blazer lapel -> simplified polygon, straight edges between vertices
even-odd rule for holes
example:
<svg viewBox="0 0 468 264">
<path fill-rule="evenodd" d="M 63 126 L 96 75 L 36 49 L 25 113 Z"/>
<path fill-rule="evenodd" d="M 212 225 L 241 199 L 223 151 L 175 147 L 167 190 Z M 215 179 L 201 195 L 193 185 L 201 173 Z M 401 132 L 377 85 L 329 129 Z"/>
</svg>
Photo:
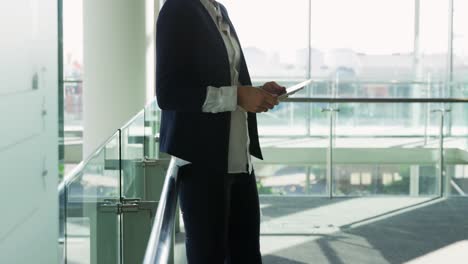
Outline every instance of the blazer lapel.
<svg viewBox="0 0 468 264">
<path fill-rule="evenodd" d="M 209 35 L 215 35 L 213 36 L 217 39 L 217 43 L 221 43 L 219 44 L 222 45 L 224 54 L 223 53 L 223 58 L 225 58 L 228 66 L 229 64 L 228 55 L 226 46 L 225 45 L 224 41 L 219 31 L 215 21 L 214 22 L 212 18 L 208 11 L 202 3 L 199 0 L 195 0 L 198 2 L 198 6 L 203 14 L 202 16 L 204 19 L 210 26 L 212 34 Z"/>
</svg>

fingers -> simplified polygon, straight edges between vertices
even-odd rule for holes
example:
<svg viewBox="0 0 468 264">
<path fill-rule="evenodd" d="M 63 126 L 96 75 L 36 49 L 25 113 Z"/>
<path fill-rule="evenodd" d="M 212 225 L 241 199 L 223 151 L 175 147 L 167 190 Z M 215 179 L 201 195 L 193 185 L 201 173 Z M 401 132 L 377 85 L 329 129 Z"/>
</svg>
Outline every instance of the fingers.
<svg viewBox="0 0 468 264">
<path fill-rule="evenodd" d="M 279 88 L 279 92 L 278 95 L 281 95 L 286 93 L 286 87 L 282 86 Z"/>
<path fill-rule="evenodd" d="M 277 96 L 267 93 L 263 93 L 264 97 L 263 102 L 264 102 L 270 105 L 274 106 L 279 104 L 279 102 Z"/>
<path fill-rule="evenodd" d="M 286 88 L 282 86 L 275 82 L 268 82 L 264 84 L 264 90 L 265 90 L 273 94 L 280 95 L 285 93 L 286 92 Z"/>
<path fill-rule="evenodd" d="M 265 91 L 266 91 L 271 94 L 276 94 L 277 90 L 276 92 L 276 89 L 271 86 L 267 84 L 266 84 L 261 88 Z"/>
<path fill-rule="evenodd" d="M 274 89 L 279 90 L 283 87 L 278 84 L 279 83 L 274 82 L 270 82 L 270 84 Z"/>
<path fill-rule="evenodd" d="M 273 109 L 274 107 L 275 106 L 266 102 L 264 102 L 259 106 L 265 109 Z"/>
<path fill-rule="evenodd" d="M 255 112 L 259 113 L 263 112 L 267 112 L 269 110 L 274 108 L 278 103 L 276 96 L 275 96 L 263 91 L 260 103 L 259 104 L 255 110 Z"/>
<path fill-rule="evenodd" d="M 277 95 L 268 92 L 264 89 L 266 88 L 260 89 L 252 87 L 242 87 L 242 86 L 238 88 L 238 103 L 241 107 L 247 111 L 257 113 L 266 112 L 278 105 L 279 103 Z M 269 85 L 274 85 L 270 83 Z"/>
</svg>

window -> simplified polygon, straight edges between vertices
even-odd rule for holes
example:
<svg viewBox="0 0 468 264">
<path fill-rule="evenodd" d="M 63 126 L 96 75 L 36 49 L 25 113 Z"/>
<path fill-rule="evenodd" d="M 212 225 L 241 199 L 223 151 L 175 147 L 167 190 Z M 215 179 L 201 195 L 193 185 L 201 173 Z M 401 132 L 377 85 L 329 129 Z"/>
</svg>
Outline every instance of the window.
<svg viewBox="0 0 468 264">
<path fill-rule="evenodd" d="M 459 179 L 468 179 L 468 165 L 455 165 L 455 171 L 454 178 Z"/>
<path fill-rule="evenodd" d="M 417 74 L 414 78 L 425 81 L 438 82 L 445 82 L 447 75 L 448 50 L 449 26 L 449 1 L 433 0 L 424 0 L 420 2 L 420 24 L 419 59 L 415 66 L 416 68 Z M 431 89 L 430 94 L 434 96 L 444 96 L 444 90 L 446 90 L 444 86 L 432 86 Z"/>
<path fill-rule="evenodd" d="M 454 66 L 454 77 L 455 81 L 467 82 L 468 80 L 468 18 L 466 15 L 468 8 L 468 1 L 464 0 L 454 0 L 454 34 L 453 38 Z M 468 88 L 467 93 L 468 95 Z"/>
<path fill-rule="evenodd" d="M 382 183 L 385 187 L 386 186 L 393 184 L 395 182 L 402 181 L 403 179 L 403 177 L 398 173 L 383 173 L 382 176 Z"/>
<path fill-rule="evenodd" d="M 413 49 L 413 29 L 412 25 L 414 20 L 414 2 L 405 0 L 355 0 L 351 1 L 333 0 L 324 1 L 320 0 L 311 0 L 311 29 L 312 65 L 312 76 L 320 78 L 355 78 L 376 80 L 407 79 L 412 77 L 412 64 L 411 53 Z"/>
<path fill-rule="evenodd" d="M 372 174 L 369 172 L 354 172 L 350 174 L 350 184 L 353 185 L 370 185 L 372 182 Z"/>
<path fill-rule="evenodd" d="M 82 0 L 63 0 L 63 52 L 64 102 L 64 129 L 66 134 L 81 132 L 82 128 L 82 112 L 83 72 L 83 19 Z"/>
<path fill-rule="evenodd" d="M 294 0 L 293 3 L 288 3 L 286 8 L 284 1 L 260 0 L 237 0 L 235 1 L 221 1 L 226 7 L 233 23 L 239 36 L 250 72 L 254 79 L 269 79 L 274 78 L 278 80 L 285 79 L 303 79 L 307 77 L 307 66 L 306 59 L 308 52 L 308 0 Z"/>
</svg>

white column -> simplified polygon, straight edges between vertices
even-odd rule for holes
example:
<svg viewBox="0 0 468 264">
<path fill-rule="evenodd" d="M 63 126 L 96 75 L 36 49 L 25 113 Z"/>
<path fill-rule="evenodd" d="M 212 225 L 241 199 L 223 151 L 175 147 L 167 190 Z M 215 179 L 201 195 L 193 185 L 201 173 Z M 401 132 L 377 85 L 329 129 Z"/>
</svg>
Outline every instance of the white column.
<svg viewBox="0 0 468 264">
<path fill-rule="evenodd" d="M 84 46 L 84 76 L 83 103 L 84 125 L 83 155 L 85 159 L 90 154 L 111 135 L 137 113 L 154 94 L 154 12 L 147 12 L 148 9 L 154 10 L 154 0 L 83 0 L 83 7 L 84 24 L 83 28 Z"/>
<path fill-rule="evenodd" d="M 420 192 L 419 190 L 420 174 L 420 165 L 413 165 L 411 166 L 410 167 L 410 196 L 416 197 L 419 196 Z"/>
</svg>

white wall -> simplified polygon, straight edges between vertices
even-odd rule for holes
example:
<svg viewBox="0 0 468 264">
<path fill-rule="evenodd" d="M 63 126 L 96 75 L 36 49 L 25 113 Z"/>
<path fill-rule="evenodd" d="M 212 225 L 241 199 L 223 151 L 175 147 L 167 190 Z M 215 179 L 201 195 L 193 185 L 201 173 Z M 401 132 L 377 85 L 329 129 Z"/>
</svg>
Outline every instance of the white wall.
<svg viewBox="0 0 468 264">
<path fill-rule="evenodd" d="M 14 1 L 2 1 L 0 12 L 0 184 L 0 263 L 42 263 L 53 264 L 58 262 L 58 201 L 57 193 L 58 167 L 57 68 L 57 0 L 16 0 Z"/>
</svg>

